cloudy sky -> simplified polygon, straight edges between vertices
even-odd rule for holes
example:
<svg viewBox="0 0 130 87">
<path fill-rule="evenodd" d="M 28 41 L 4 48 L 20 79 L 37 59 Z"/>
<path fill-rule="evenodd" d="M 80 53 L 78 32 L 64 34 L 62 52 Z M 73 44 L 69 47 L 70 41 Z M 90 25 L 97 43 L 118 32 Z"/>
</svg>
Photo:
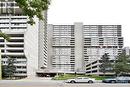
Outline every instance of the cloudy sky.
<svg viewBox="0 0 130 87">
<path fill-rule="evenodd" d="M 130 46 L 130 0 L 50 0 L 52 1 L 48 11 L 48 23 L 51 24 L 73 24 L 75 22 L 82 22 L 86 25 L 94 25 L 103 24 L 110 25 L 108 24 L 122 25 L 122 35 L 124 38 L 124 46 Z"/>
</svg>

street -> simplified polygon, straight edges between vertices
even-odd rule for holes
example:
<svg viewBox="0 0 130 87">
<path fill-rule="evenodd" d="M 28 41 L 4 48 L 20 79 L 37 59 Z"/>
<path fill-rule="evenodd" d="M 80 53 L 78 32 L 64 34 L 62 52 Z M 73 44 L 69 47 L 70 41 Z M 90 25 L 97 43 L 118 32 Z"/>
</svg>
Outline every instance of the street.
<svg viewBox="0 0 130 87">
<path fill-rule="evenodd" d="M 99 82 L 91 84 L 87 83 L 77 83 L 73 84 L 69 83 L 65 83 L 64 81 L 60 81 L 48 80 L 44 79 L 46 80 L 39 80 L 35 79 L 37 80 L 1 80 L 0 83 L 0 87 L 130 87 L 130 84 L 128 83 L 118 83 L 112 84 L 108 83 L 110 84 L 106 83 L 99 83 L 101 82 L 97 83 Z"/>
</svg>

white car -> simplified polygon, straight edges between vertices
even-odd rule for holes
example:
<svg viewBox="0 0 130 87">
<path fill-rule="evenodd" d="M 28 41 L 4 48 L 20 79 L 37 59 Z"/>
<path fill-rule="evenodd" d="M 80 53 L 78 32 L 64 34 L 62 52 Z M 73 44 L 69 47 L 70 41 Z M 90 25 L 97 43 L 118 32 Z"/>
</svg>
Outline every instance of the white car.
<svg viewBox="0 0 130 87">
<path fill-rule="evenodd" d="M 95 82 L 95 78 L 82 77 L 78 77 L 74 79 L 69 79 L 64 82 L 68 83 L 94 83 Z"/>
</svg>

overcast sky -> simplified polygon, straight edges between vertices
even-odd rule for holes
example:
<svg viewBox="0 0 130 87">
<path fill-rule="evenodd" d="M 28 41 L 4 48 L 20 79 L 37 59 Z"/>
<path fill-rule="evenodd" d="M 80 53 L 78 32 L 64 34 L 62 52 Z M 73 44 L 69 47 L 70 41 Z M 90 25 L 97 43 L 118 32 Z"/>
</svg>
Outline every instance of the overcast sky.
<svg viewBox="0 0 130 87">
<path fill-rule="evenodd" d="M 48 23 L 51 24 L 73 24 L 75 22 L 83 22 L 85 26 L 86 25 L 94 25 L 103 24 L 110 25 L 108 24 L 117 25 L 122 25 L 122 35 L 124 38 L 124 46 L 130 46 L 130 0 L 50 0 L 52 1 L 48 11 Z"/>
</svg>

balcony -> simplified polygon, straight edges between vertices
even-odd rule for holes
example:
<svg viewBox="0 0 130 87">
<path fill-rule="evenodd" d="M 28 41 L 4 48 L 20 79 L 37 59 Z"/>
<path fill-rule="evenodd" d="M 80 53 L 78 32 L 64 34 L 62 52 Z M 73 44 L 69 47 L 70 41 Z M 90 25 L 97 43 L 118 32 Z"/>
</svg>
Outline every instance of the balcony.
<svg viewBox="0 0 130 87">
<path fill-rule="evenodd" d="M 4 45 L 6 43 L 4 42 L 0 42 L 0 45 Z"/>
<path fill-rule="evenodd" d="M 24 42 L 8 42 L 5 44 L 10 45 L 24 45 Z"/>
<path fill-rule="evenodd" d="M 7 47 L 6 50 L 24 50 L 24 48 L 16 47 L 18 48 L 14 47 Z M 6 48 L 3 48 L 0 50 L 4 49 Z"/>
<path fill-rule="evenodd" d="M 10 53 L 6 52 L 8 53 L 1 53 L 1 55 L 13 56 L 13 55 L 17 56 L 22 55 L 26 55 L 23 53 Z"/>
<path fill-rule="evenodd" d="M 16 71 L 27 71 L 27 69 L 24 69 L 20 68 L 22 69 L 17 68 Z"/>
<path fill-rule="evenodd" d="M 18 66 L 28 66 L 26 64 L 22 63 L 16 63 L 13 65 Z"/>
<path fill-rule="evenodd" d="M 23 58 L 25 59 L 20 58 L 22 59 L 16 59 L 16 61 L 27 61 L 27 59 Z"/>
<path fill-rule="evenodd" d="M 16 20 L 11 20 L 11 23 L 27 23 L 27 20 L 25 19 L 14 19 Z"/>
<path fill-rule="evenodd" d="M 20 6 L 6 6 L 8 7 L 5 6 L 1 8 L 3 9 L 1 10 L 11 10 L 10 13 L 21 14 L 22 14 L 22 10 L 18 7 Z M 1 12 L 4 13 L 8 13 L 6 12 Z"/>
<path fill-rule="evenodd" d="M 27 30 L 25 29 L 1 29 L 1 31 L 7 33 L 7 34 L 10 33 L 23 33 Z"/>
<path fill-rule="evenodd" d="M 9 23 L 11 21 L 7 20 L 0 20 L 0 23 Z"/>
<path fill-rule="evenodd" d="M 59 46 L 62 47 L 66 47 L 71 46 L 69 47 L 73 46 L 72 47 L 76 45 L 74 44 L 69 43 L 71 44 L 54 44 L 53 42 L 52 46 L 59 47 Z"/>
<path fill-rule="evenodd" d="M 10 39 L 24 39 L 24 37 L 10 37 Z"/>
<path fill-rule="evenodd" d="M 14 61 L 25 61 L 26 63 L 27 59 L 17 59 Z M 7 61 L 8 58 L 2 58 L 2 61 Z"/>
<path fill-rule="evenodd" d="M 9 24 L 0 24 L 0 28 L 4 28 L 9 27 Z"/>
<path fill-rule="evenodd" d="M 16 25 L 13 24 L 12 23 L 11 28 L 27 28 L 27 25 L 26 24 L 22 24 Z"/>
<path fill-rule="evenodd" d="M 9 16 L 4 16 L 6 15 L 2 16 L 1 14 L 0 18 L 1 20 L 1 18 L 4 19 L 2 18 L 9 19 Z"/>
<path fill-rule="evenodd" d="M 27 18 L 27 16 L 21 15 L 19 16 L 11 16 L 11 18 Z"/>
<path fill-rule="evenodd" d="M 15 73 L 15 76 L 27 76 L 27 74 L 23 73 Z"/>
</svg>

